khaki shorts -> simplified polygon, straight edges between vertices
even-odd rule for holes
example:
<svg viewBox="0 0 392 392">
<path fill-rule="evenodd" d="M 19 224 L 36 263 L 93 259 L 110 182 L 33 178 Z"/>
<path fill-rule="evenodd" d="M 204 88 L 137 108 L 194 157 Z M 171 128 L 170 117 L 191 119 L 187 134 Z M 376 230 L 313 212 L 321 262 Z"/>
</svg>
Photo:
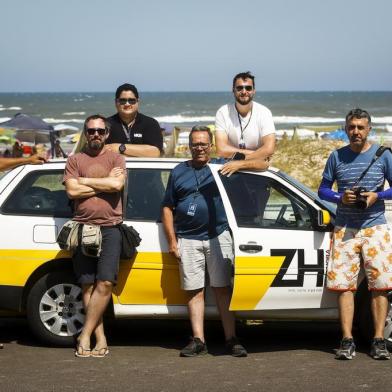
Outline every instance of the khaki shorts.
<svg viewBox="0 0 392 392">
<path fill-rule="evenodd" d="M 392 290 L 392 245 L 388 225 L 384 224 L 362 229 L 354 229 L 342 227 L 336 227 L 333 234 L 331 258 L 328 264 L 327 279 L 327 287 L 332 290 L 341 291 L 353 291 L 357 290 L 359 272 L 363 261 L 363 268 L 367 278 L 369 290 Z"/>
<path fill-rule="evenodd" d="M 179 263 L 181 286 L 183 290 L 194 290 L 202 288 L 206 286 L 206 266 L 208 271 L 209 282 L 211 287 L 225 287 L 231 285 L 231 278 L 233 258 L 233 244 L 230 232 L 226 230 L 217 237 L 212 239 L 203 241 L 199 240 L 180 238 L 178 240 L 178 248 L 181 259 Z"/>
</svg>

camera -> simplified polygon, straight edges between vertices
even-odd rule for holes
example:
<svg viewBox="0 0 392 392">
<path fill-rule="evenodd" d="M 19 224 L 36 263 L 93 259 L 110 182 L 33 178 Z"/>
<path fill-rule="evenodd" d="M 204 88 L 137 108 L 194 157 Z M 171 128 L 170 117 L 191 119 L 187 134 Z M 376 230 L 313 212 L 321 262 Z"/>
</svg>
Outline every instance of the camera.
<svg viewBox="0 0 392 392">
<path fill-rule="evenodd" d="M 354 188 L 353 191 L 356 197 L 356 201 L 355 204 L 356 208 L 362 209 L 366 209 L 367 207 L 367 197 L 360 194 L 367 191 L 366 188 L 362 187 L 356 187 L 358 188 Z"/>
</svg>

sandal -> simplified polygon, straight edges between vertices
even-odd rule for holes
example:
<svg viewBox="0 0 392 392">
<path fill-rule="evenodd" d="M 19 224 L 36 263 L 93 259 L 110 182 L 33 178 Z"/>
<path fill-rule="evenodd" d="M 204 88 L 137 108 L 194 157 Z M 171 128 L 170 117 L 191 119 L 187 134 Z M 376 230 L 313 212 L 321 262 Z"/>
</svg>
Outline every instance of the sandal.
<svg viewBox="0 0 392 392">
<path fill-rule="evenodd" d="M 108 355 L 109 354 L 109 350 L 108 347 L 103 347 L 99 348 L 95 347 L 91 352 L 91 356 L 97 358 L 102 358 Z"/>
<path fill-rule="evenodd" d="M 78 344 L 75 351 L 75 356 L 81 358 L 87 358 L 91 356 L 91 354 L 92 350 L 90 349 L 85 348 L 79 344 Z"/>
</svg>

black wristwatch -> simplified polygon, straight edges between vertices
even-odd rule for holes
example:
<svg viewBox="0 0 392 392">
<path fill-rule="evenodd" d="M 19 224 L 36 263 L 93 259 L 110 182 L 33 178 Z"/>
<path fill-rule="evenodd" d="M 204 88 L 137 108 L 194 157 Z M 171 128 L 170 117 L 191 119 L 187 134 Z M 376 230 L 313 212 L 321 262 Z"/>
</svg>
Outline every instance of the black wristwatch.
<svg viewBox="0 0 392 392">
<path fill-rule="evenodd" d="M 126 150 L 126 145 L 124 144 L 120 144 L 119 147 L 119 152 L 120 154 L 124 154 Z"/>
</svg>

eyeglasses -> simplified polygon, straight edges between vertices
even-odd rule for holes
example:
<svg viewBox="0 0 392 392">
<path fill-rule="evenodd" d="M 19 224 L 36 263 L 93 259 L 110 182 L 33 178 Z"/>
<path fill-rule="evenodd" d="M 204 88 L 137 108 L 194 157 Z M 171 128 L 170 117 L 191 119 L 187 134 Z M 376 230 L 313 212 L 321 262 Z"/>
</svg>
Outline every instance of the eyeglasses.
<svg viewBox="0 0 392 392">
<path fill-rule="evenodd" d="M 118 98 L 117 101 L 120 105 L 125 105 L 127 104 L 134 105 L 139 101 L 135 98 Z"/>
<path fill-rule="evenodd" d="M 210 144 L 208 143 L 193 143 L 195 144 L 191 144 L 190 146 L 192 149 L 196 149 L 200 148 L 202 149 L 206 149 L 210 147 Z"/>
<path fill-rule="evenodd" d="M 91 136 L 95 135 L 96 131 L 101 136 L 105 135 L 106 131 L 106 129 L 104 128 L 89 128 L 87 129 L 86 130 L 87 134 Z"/>
<path fill-rule="evenodd" d="M 235 90 L 238 92 L 240 92 L 244 89 L 249 92 L 253 90 L 253 86 L 247 85 L 241 85 L 239 86 L 235 86 Z"/>
<path fill-rule="evenodd" d="M 358 125 L 357 125 L 352 124 L 347 127 L 350 131 L 357 129 L 361 131 L 366 130 L 364 129 L 368 129 L 368 126 Z"/>
</svg>

